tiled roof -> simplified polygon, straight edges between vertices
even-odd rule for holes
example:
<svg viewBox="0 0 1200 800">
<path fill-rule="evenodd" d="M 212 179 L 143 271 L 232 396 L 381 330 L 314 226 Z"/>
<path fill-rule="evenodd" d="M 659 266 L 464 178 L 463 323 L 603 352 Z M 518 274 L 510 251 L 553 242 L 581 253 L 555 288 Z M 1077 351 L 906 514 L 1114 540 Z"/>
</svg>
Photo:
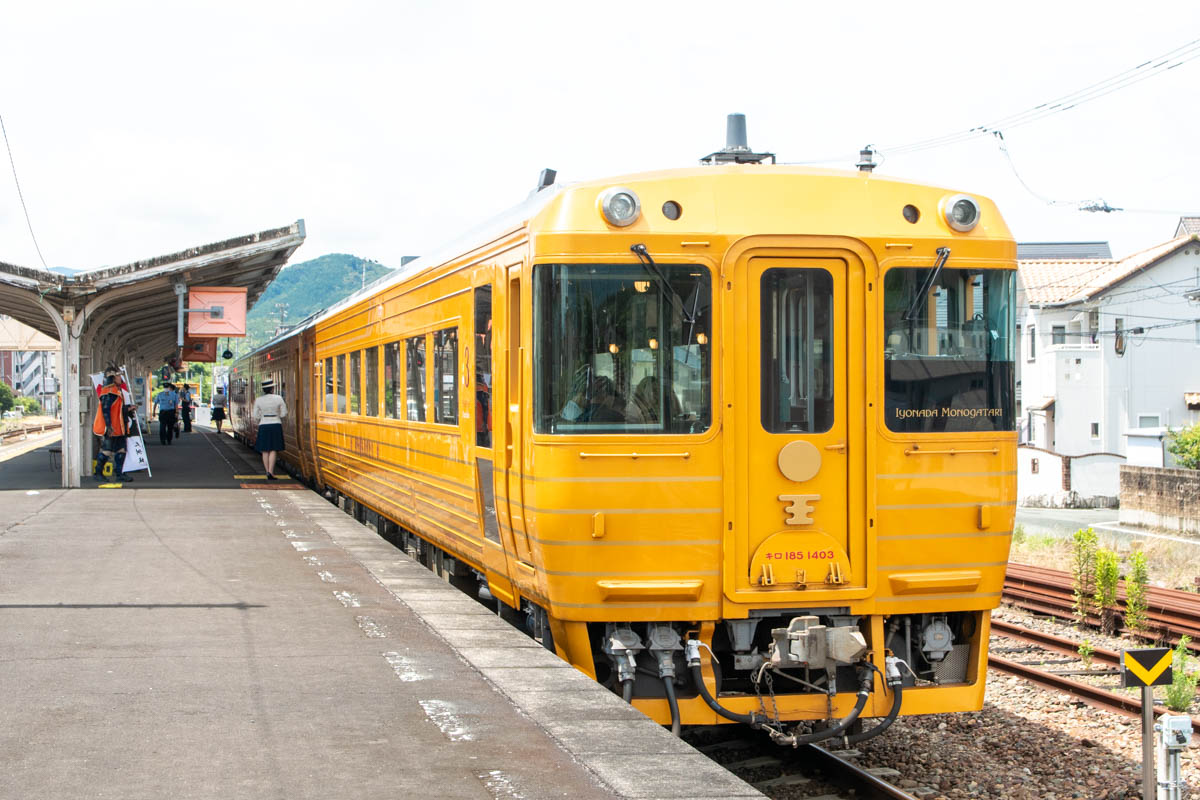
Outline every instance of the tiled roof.
<svg viewBox="0 0 1200 800">
<path fill-rule="evenodd" d="M 1185 235 L 1118 260 L 1110 259 L 1048 260 L 1018 260 L 1018 268 L 1021 282 L 1025 288 L 1027 302 L 1032 305 L 1060 305 L 1087 299 L 1140 270 L 1171 254 L 1185 245 L 1200 238 L 1199 234 Z"/>
<path fill-rule="evenodd" d="M 1176 233 L 1176 236 L 1195 234 L 1200 234 L 1200 217 L 1194 216 L 1186 216 L 1180 218 Z"/>
</svg>

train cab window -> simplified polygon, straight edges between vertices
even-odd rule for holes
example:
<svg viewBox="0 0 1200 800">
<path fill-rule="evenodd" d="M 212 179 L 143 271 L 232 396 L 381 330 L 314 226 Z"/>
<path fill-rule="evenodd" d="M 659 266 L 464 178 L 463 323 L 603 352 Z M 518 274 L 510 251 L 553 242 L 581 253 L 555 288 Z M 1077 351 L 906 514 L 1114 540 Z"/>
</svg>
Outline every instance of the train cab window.
<svg viewBox="0 0 1200 800">
<path fill-rule="evenodd" d="M 474 335 L 475 357 L 475 417 L 476 445 L 480 447 L 492 447 L 492 356 L 491 352 L 492 334 L 492 286 L 479 286 L 474 291 Z"/>
<path fill-rule="evenodd" d="M 325 383 L 324 410 L 331 413 L 335 411 L 336 407 L 336 395 L 334 391 L 334 380 L 333 359 L 331 357 L 324 360 L 324 379 Z"/>
<path fill-rule="evenodd" d="M 407 415 L 404 410 L 405 394 L 403 387 L 401 360 L 401 342 L 388 342 L 384 347 L 384 407 L 386 417 L 393 419 L 406 419 Z"/>
<path fill-rule="evenodd" d="M 884 278 L 884 342 L 885 417 L 888 428 L 899 433 L 1015 431 L 1015 400 L 1014 381 L 1015 273 L 1009 270 L 922 267 L 889 269 Z"/>
<path fill-rule="evenodd" d="M 378 377 L 379 365 L 379 347 L 371 347 L 364 350 L 365 386 L 364 402 L 365 408 L 364 414 L 374 417 L 379 416 L 379 399 L 378 395 L 379 385 Z"/>
<path fill-rule="evenodd" d="M 426 384 L 425 379 L 425 335 L 406 339 L 406 378 L 407 402 L 406 418 L 411 421 L 426 421 L 425 405 Z"/>
<path fill-rule="evenodd" d="M 618 264 L 543 264 L 534 266 L 533 351 L 536 432 L 555 434 L 626 434 L 645 435 L 701 433 L 711 425 L 711 274 L 704 266 L 656 264 L 653 271 L 640 264 Z"/>
<path fill-rule="evenodd" d="M 457 378 L 458 368 L 457 329 L 446 329 L 435 332 L 433 336 L 434 358 L 434 421 L 443 424 L 457 424 Z"/>
<path fill-rule="evenodd" d="M 833 337 L 833 278 L 827 270 L 819 269 L 775 268 L 764 271 L 761 280 L 761 418 L 764 429 L 773 433 L 818 433 L 830 430 L 834 422 Z"/>
<path fill-rule="evenodd" d="M 337 398 L 337 405 L 336 409 L 337 413 L 346 413 L 347 409 L 347 381 L 346 354 L 336 356 L 336 385 L 335 389 Z"/>
<path fill-rule="evenodd" d="M 361 413 L 361 351 L 354 351 L 349 354 L 349 382 L 348 386 L 349 394 L 349 411 L 352 415 Z"/>
</svg>

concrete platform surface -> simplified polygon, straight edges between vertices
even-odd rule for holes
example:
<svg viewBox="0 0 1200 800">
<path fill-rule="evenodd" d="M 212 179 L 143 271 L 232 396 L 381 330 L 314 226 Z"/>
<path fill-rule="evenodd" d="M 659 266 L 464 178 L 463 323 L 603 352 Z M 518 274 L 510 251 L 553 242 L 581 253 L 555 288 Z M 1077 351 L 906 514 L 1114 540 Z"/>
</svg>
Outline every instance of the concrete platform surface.
<svg viewBox="0 0 1200 800">
<path fill-rule="evenodd" d="M 742 798 L 759 794 L 420 566 L 312 492 L 232 477 L 248 473 L 256 455 L 224 437 L 198 432 L 172 447 L 174 475 L 107 491 L 46 489 L 0 491 L 0 695 L 0 797 L 25 798 L 554 798 Z M 175 488 L 192 471 L 221 489 Z M 28 456 L 0 465 L 3 472 Z"/>
</svg>

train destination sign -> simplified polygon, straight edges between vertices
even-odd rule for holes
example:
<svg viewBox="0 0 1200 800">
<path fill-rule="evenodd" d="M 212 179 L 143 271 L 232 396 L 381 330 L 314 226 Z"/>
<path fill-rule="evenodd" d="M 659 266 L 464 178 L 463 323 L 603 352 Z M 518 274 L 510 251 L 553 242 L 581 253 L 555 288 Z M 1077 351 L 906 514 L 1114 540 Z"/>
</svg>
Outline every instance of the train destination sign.
<svg viewBox="0 0 1200 800">
<path fill-rule="evenodd" d="M 1168 685 L 1172 683 L 1172 650 L 1167 648 L 1153 648 L 1147 649 L 1122 651 L 1122 687 L 1127 688 L 1148 687 L 1158 685 Z"/>
</svg>

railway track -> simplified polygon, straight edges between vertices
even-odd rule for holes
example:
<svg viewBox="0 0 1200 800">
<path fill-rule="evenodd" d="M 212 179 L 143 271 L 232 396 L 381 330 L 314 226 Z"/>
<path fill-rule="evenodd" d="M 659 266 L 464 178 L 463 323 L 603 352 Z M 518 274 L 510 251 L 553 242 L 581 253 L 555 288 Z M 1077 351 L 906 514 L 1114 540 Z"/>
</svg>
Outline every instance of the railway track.
<svg viewBox="0 0 1200 800">
<path fill-rule="evenodd" d="M 793 800 L 917 800 L 919 799 L 884 779 L 900 775 L 895 770 L 883 769 L 872 770 L 856 765 L 850 760 L 860 754 L 856 749 L 835 753 L 815 745 L 806 745 L 794 750 L 784 749 L 751 733 L 745 736 L 698 745 L 696 749 L 707 755 L 769 797 Z"/>
<path fill-rule="evenodd" d="M 1071 575 L 1066 572 L 1021 564 L 1009 563 L 1003 594 L 1004 600 L 1017 607 L 1039 614 L 1068 619 L 1074 618 Z M 1142 633 L 1163 642 L 1177 643 L 1183 634 L 1191 637 L 1190 649 L 1200 653 L 1200 595 L 1190 592 L 1154 587 L 1148 587 L 1147 629 Z M 1123 612 L 1125 601 L 1124 581 L 1118 586 L 1118 610 Z M 1087 621 L 1099 626 L 1100 619 L 1093 616 Z"/>
<path fill-rule="evenodd" d="M 1115 693 L 1030 664 L 1002 657 L 989 652 L 989 667 L 1021 678 L 1049 689 L 1062 692 L 1081 699 L 1092 706 L 1134 717 L 1140 717 L 1142 713 L 1142 704 L 1138 698 Z M 1023 628 L 998 620 L 992 620 L 992 632 L 1000 636 L 1027 643 L 1052 652 L 1078 657 L 1078 644 L 1063 637 Z M 1120 653 L 1103 648 L 1093 648 L 1093 659 L 1112 668 L 1120 665 Z M 1200 732 L 1200 717 L 1192 717 L 1192 729 Z M 1164 706 L 1155 705 L 1155 714 L 1169 713 Z"/>
<path fill-rule="evenodd" d="M 50 423 L 45 423 L 0 433 L 0 445 L 22 440 L 26 439 L 31 435 L 38 435 L 46 432 L 60 429 L 62 426 L 61 422 L 54 422 Z"/>
</svg>

